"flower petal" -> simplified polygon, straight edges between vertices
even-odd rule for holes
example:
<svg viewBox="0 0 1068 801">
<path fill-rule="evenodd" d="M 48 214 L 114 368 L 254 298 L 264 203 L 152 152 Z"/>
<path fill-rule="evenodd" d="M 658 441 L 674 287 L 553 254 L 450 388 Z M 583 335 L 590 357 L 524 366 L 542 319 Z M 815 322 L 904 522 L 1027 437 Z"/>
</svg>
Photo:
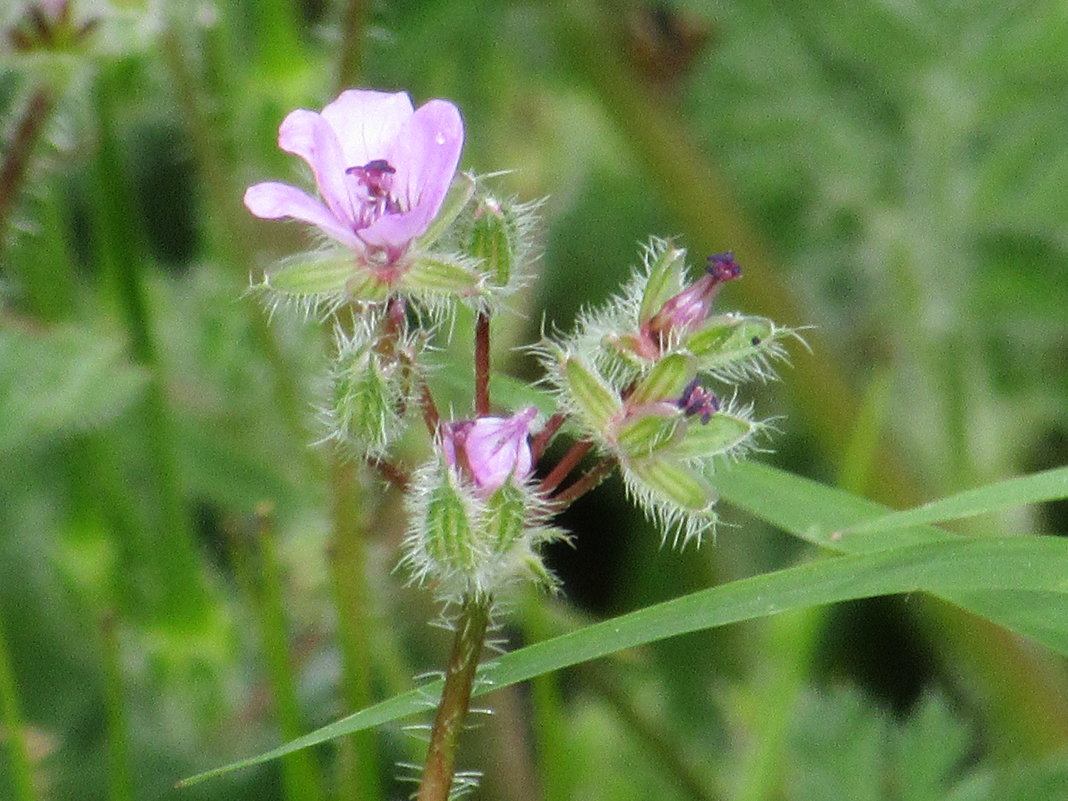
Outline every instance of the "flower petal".
<svg viewBox="0 0 1068 801">
<path fill-rule="evenodd" d="M 316 112 L 303 109 L 298 109 L 288 114 L 280 126 L 278 142 L 281 149 L 299 156 L 305 160 L 312 169 L 323 200 L 336 219 L 354 230 L 356 218 L 346 182 L 346 162 L 335 130 L 325 118 Z"/>
<path fill-rule="evenodd" d="M 263 219 L 275 219 L 289 217 L 307 222 L 319 227 L 322 231 L 350 248 L 362 249 L 361 243 L 350 228 L 343 224 L 321 203 L 294 186 L 275 182 L 266 182 L 253 185 L 246 190 L 244 197 L 244 203 L 251 213 Z"/>
<path fill-rule="evenodd" d="M 361 238 L 371 246 L 398 250 L 423 233 L 439 210 L 457 169 L 464 138 L 463 121 L 456 106 L 444 100 L 432 100 L 419 108 L 408 120 L 391 144 L 385 157 L 398 170 L 394 176 L 394 193 L 408 209 L 405 213 L 384 215 L 359 233 Z"/>
<path fill-rule="evenodd" d="M 335 131 L 344 155 L 345 167 L 361 166 L 375 159 L 385 158 L 389 143 L 396 137 L 404 124 L 413 115 L 413 105 L 406 92 L 390 93 L 362 90 L 346 90 L 323 109 L 322 115 Z"/>
</svg>

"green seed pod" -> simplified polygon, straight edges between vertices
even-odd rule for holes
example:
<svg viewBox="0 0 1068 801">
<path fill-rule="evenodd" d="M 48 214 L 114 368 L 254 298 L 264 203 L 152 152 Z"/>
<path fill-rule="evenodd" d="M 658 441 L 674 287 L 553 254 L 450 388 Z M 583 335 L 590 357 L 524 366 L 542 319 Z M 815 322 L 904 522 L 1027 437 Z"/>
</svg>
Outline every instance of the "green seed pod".
<svg viewBox="0 0 1068 801">
<path fill-rule="evenodd" d="M 324 417 L 328 427 L 328 437 L 352 449 L 358 458 L 381 459 L 400 432 L 403 421 L 401 411 L 406 391 L 406 382 L 400 365 L 375 351 L 369 342 L 360 344 L 343 340 L 331 373 L 332 392 L 330 405 L 326 408 Z"/>
<path fill-rule="evenodd" d="M 487 196 L 479 200 L 471 226 L 468 253 L 481 261 L 491 283 L 497 286 L 506 286 L 517 266 L 520 246 L 518 226 L 513 212 L 492 196 Z"/>
<path fill-rule="evenodd" d="M 490 548 L 497 554 L 505 554 L 513 547 L 522 535 L 526 519 L 525 508 L 527 498 L 524 492 L 510 482 L 503 485 L 486 500 L 486 505 L 480 524 Z"/>
<path fill-rule="evenodd" d="M 632 459 L 641 459 L 670 446 L 675 441 L 680 430 L 685 429 L 685 422 L 677 416 L 671 417 L 660 417 L 652 415 L 638 418 L 633 422 L 621 427 L 616 438 L 617 446 L 623 454 Z"/>
<path fill-rule="evenodd" d="M 420 528 L 426 555 L 438 567 L 434 572 L 442 575 L 457 573 L 471 575 L 480 567 L 481 559 L 471 518 L 471 503 L 457 483 L 452 471 L 442 464 L 437 476 L 438 482 L 430 490 L 423 510 L 425 517 Z"/>
<path fill-rule="evenodd" d="M 628 405 L 637 405 L 677 398 L 693 377 L 694 373 L 692 365 L 693 359 L 686 354 L 676 353 L 659 360 L 637 384 L 627 399 Z"/>
<path fill-rule="evenodd" d="M 708 319 L 700 328 L 685 340 L 684 345 L 698 360 L 699 369 L 703 371 L 718 369 L 768 353 L 775 344 L 775 337 L 778 330 L 770 320 L 760 317 L 746 317 L 735 315 L 718 315 Z"/>
<path fill-rule="evenodd" d="M 685 431 L 671 451 L 672 455 L 684 460 L 704 459 L 726 454 L 742 446 L 760 429 L 761 425 L 743 416 L 719 410 L 705 424 L 695 420 L 690 422 Z"/>
<path fill-rule="evenodd" d="M 564 354 L 562 367 L 564 386 L 568 399 L 572 403 L 583 419 L 596 432 L 602 434 L 608 428 L 612 421 L 621 415 L 622 405 L 617 393 L 608 386 L 600 376 L 576 357 L 568 354 Z"/>
<path fill-rule="evenodd" d="M 655 501 L 678 510 L 680 514 L 709 513 L 716 499 L 716 495 L 706 480 L 694 470 L 676 461 L 665 458 L 648 458 L 627 463 L 624 467 L 625 471 L 638 479 L 652 494 Z"/>
</svg>

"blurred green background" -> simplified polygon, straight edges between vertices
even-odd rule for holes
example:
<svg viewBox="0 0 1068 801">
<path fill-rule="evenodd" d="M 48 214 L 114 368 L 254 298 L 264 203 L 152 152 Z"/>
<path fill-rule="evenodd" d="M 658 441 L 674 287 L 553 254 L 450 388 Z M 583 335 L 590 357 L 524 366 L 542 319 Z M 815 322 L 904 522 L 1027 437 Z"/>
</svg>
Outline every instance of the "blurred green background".
<svg viewBox="0 0 1068 801">
<path fill-rule="evenodd" d="M 719 305 L 810 328 L 777 382 L 746 389 L 760 417 L 779 416 L 773 452 L 755 457 L 898 507 L 1068 461 L 1068 17 L 1062 3 L 910 0 L 699 3 L 282 0 L 162 3 L 72 0 L 69 23 L 18 2 L 4 6 L 0 101 L 4 146 L 0 176 L 0 733 L 0 799 L 368 799 L 404 797 L 394 761 L 419 761 L 418 743 L 396 727 L 177 792 L 175 779 L 250 754 L 411 686 L 412 675 L 443 666 L 448 635 L 426 626 L 438 610 L 393 570 L 403 526 L 397 496 L 313 443 L 325 350 L 321 326 L 282 309 L 272 317 L 246 292 L 250 279 L 311 241 L 302 227 L 253 220 L 240 203 L 245 185 L 265 179 L 303 181 L 300 164 L 276 148 L 277 123 L 294 107 L 320 108 L 346 86 L 409 91 L 417 103 L 443 96 L 460 106 L 468 129 L 462 167 L 482 173 L 510 169 L 497 183 L 523 201 L 543 200 L 533 281 L 518 303 L 521 321 L 497 330 L 497 364 L 526 379 L 535 375 L 512 347 L 536 339 L 543 320 L 566 331 L 579 309 L 602 301 L 621 284 L 649 235 L 678 236 L 694 261 L 733 248 L 746 276 L 724 289 Z M 968 630 L 911 600 L 884 600 L 680 638 L 492 696 L 496 713 L 465 741 L 460 765 L 487 771 L 477 799 L 1067 799 L 1068 702 L 1063 665 L 1023 643 L 976 660 L 960 656 Z M 672 552 L 611 482 L 568 511 L 575 547 L 554 549 L 549 560 L 565 583 L 560 599 L 519 598 L 500 635 L 513 647 L 574 625 L 808 558 L 800 544 L 726 507 L 716 542 Z M 1064 501 L 968 523 L 969 532 L 1068 533 Z"/>
</svg>

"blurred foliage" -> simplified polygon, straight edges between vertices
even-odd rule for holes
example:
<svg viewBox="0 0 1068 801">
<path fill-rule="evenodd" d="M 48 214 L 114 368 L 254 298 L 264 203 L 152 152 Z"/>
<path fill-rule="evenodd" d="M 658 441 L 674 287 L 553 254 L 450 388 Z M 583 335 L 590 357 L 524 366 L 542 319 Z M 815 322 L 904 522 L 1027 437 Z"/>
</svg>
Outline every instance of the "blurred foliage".
<svg viewBox="0 0 1068 801">
<path fill-rule="evenodd" d="M 451 98 L 465 113 L 465 168 L 509 171 L 500 184 L 526 202 L 545 198 L 535 282 L 521 300 L 529 331 L 503 334 L 511 345 L 535 338 L 543 319 L 566 328 L 580 308 L 613 292 L 650 233 L 696 243 L 712 231 L 682 219 L 658 180 L 655 156 L 627 127 L 588 50 L 599 45 L 661 106 L 633 106 L 666 117 L 724 179 L 701 189 L 745 219 L 753 241 L 716 241 L 716 250 L 773 254 L 766 291 L 782 290 L 821 339 L 816 357 L 857 396 L 887 385 L 884 413 L 824 421 L 855 447 L 844 471 L 789 387 L 813 380 L 803 368 L 760 391 L 758 413 L 786 415 L 773 460 L 792 471 L 879 493 L 858 478 L 892 449 L 920 500 L 1067 461 L 1068 245 L 1063 187 L 1068 186 L 1068 19 L 1055 2 L 675 2 L 670 4 L 237 0 L 172 4 L 71 0 L 75 20 L 101 22 L 59 53 L 0 44 L 0 560 L 0 662 L 9 662 L 18 710 L 0 720 L 0 798 L 291 799 L 313 794 L 277 764 L 174 792 L 176 778 L 270 747 L 283 738 L 274 700 L 289 679 L 305 730 L 411 686 L 411 675 L 442 665 L 446 636 L 426 629 L 436 610 L 392 571 L 402 529 L 396 495 L 365 474 L 340 489 L 314 423 L 325 345 L 315 321 L 267 313 L 245 294 L 251 277 L 308 242 L 300 227 L 252 221 L 239 202 L 247 183 L 302 174 L 275 146 L 278 121 L 293 107 L 320 108 L 337 91 L 342 71 L 364 86 Z M 641 738 L 668 744 L 707 798 L 1049 800 L 1063 798 L 1064 768 L 1051 752 L 1006 748 L 997 726 L 957 667 L 954 640 L 918 623 L 914 607 L 844 607 L 792 639 L 760 623 L 675 638 L 604 665 L 624 686 L 615 694 L 577 670 L 546 678 L 532 725 L 522 697 L 499 713 L 532 782 L 494 778 L 493 798 L 538 799 L 538 784 L 575 798 L 693 798 L 698 790 Z M 621 489 L 612 482 L 570 510 L 577 548 L 552 551 L 573 616 L 615 614 L 797 561 L 805 545 L 732 509 L 714 544 L 679 554 L 660 547 L 658 534 L 622 508 Z M 417 743 L 389 725 L 370 739 L 313 750 L 329 798 L 400 796 L 393 761 L 419 761 Z M 792 669 L 801 676 L 768 791 L 745 786 L 741 772 L 762 735 L 760 694 Z M 1049 504 L 985 516 L 961 531 L 1064 534 L 1065 514 Z M 337 492 L 364 499 L 351 516 L 365 543 L 355 562 L 338 560 Z M 1037 674 L 1065 688 L 1061 663 L 1009 664 L 1022 686 Z M 461 762 L 500 773 L 500 748 L 483 742 Z M 351 620 L 362 621 L 364 668 L 339 646 Z M 33 778 L 26 792 L 6 754 L 24 740 Z M 355 613 L 332 589 L 345 572 L 359 574 Z M 262 542 L 265 513 L 278 539 L 276 580 Z M 28 2 L 0 9 L 4 32 L 24 23 Z M 264 596 L 278 591 L 285 620 L 265 623 Z M 371 748 L 380 767 L 370 785 L 355 767 Z M 529 380 L 531 366 L 502 346 L 513 373 Z"/>
</svg>

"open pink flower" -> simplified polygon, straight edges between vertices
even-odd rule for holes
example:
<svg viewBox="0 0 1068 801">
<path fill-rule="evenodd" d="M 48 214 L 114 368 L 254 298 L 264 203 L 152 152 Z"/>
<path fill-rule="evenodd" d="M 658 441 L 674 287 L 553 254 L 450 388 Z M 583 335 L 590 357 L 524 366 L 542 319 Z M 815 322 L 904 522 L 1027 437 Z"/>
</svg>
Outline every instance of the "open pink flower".
<svg viewBox="0 0 1068 801">
<path fill-rule="evenodd" d="M 532 456 L 529 443 L 529 427 L 537 412 L 536 408 L 530 407 L 508 418 L 484 417 L 447 423 L 441 428 L 441 447 L 448 464 L 472 481 L 484 496 L 490 495 L 509 480 L 518 483 L 525 481 L 532 473 Z"/>
<path fill-rule="evenodd" d="M 312 223 L 333 239 L 362 254 L 375 265 L 391 265 L 403 255 L 412 241 L 424 233 L 438 212 L 455 175 L 463 142 L 463 124 L 457 107 L 445 100 L 431 100 L 415 111 L 407 93 L 386 93 L 362 90 L 346 90 L 319 113 L 299 108 L 284 118 L 279 131 L 279 147 L 304 159 L 313 171 L 322 202 L 291 185 L 269 181 L 250 186 L 244 196 L 245 205 L 256 216 L 267 219 L 289 217 Z"/>
</svg>

